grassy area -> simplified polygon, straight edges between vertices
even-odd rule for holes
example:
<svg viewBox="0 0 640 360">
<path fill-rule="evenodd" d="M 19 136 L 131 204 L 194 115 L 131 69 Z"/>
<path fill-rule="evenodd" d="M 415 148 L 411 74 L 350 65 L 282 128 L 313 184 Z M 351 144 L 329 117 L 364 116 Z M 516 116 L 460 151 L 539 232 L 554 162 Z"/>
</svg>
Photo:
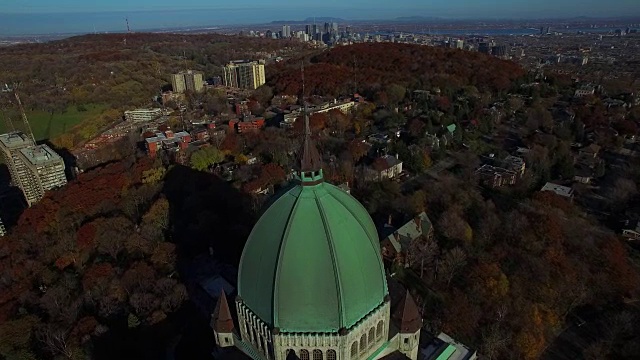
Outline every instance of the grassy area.
<svg viewBox="0 0 640 360">
<path fill-rule="evenodd" d="M 27 112 L 27 116 L 36 140 L 52 139 L 68 131 L 76 125 L 86 120 L 101 114 L 107 107 L 101 104 L 85 105 L 86 111 L 78 111 L 77 106 L 71 106 L 63 113 L 56 113 L 52 115 L 43 111 L 35 111 Z M 24 128 L 18 113 L 6 113 L 11 118 L 15 128 L 20 129 Z M 0 134 L 7 131 L 5 122 L 0 122 Z"/>
</svg>

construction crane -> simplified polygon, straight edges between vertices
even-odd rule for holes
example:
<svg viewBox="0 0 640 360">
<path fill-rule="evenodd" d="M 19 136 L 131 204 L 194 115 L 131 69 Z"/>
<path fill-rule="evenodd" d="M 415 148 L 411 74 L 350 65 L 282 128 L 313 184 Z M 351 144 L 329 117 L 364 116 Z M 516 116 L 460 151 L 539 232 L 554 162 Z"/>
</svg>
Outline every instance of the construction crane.
<svg viewBox="0 0 640 360">
<path fill-rule="evenodd" d="M 34 145 L 35 144 L 36 144 L 35 138 L 29 123 L 21 101 L 17 90 L 18 89 L 14 90 L 14 94 L 18 104 L 25 127 L 28 133 L 27 134 L 31 139 Z"/>
</svg>

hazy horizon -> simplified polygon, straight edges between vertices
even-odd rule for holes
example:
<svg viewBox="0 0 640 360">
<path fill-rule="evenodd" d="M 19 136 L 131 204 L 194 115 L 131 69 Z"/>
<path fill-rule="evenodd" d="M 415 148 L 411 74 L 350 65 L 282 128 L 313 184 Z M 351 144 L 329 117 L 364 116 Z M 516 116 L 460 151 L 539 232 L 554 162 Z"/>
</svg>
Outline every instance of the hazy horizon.
<svg viewBox="0 0 640 360">
<path fill-rule="evenodd" d="M 52 4 L 49 0 L 21 0 L 4 6 L 3 13 L 0 13 L 0 35 L 20 35 L 113 32 L 126 31 L 125 16 L 129 21 L 132 31 L 154 29 L 196 27 L 210 27 L 248 24 L 264 24 L 274 21 L 300 21 L 314 17 L 335 17 L 353 21 L 370 20 L 392 20 L 398 17 L 410 17 L 414 16 L 437 17 L 450 20 L 528 20 L 584 17 L 601 18 L 623 18 L 640 17 L 640 3 L 636 0 L 618 0 L 614 4 L 591 0 L 567 0 L 561 1 L 541 0 L 534 2 L 519 0 L 495 0 L 491 2 L 483 2 L 468 0 L 433 0 L 427 5 L 417 0 L 409 0 L 390 6 L 378 0 L 373 1 L 353 0 L 346 6 L 336 0 L 326 0 L 322 6 L 301 5 L 290 0 L 281 0 L 277 6 L 267 6 L 254 0 L 237 0 L 230 6 L 212 6 L 210 1 L 198 0 L 183 0 L 178 8 L 174 2 L 167 0 L 142 0 L 134 1 L 116 0 L 90 5 L 85 0 L 59 0 Z"/>
</svg>

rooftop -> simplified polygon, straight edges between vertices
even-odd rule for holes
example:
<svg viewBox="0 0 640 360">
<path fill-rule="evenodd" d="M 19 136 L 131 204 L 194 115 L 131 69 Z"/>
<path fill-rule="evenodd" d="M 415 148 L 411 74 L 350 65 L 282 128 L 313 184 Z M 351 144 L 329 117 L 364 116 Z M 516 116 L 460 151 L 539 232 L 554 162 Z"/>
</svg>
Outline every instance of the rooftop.
<svg viewBox="0 0 640 360">
<path fill-rule="evenodd" d="M 565 197 L 571 197 L 573 194 L 573 189 L 570 187 L 560 185 L 549 182 L 547 182 L 540 191 L 551 191 L 557 194 L 558 195 Z"/>
<path fill-rule="evenodd" d="M 25 134 L 21 132 L 17 131 L 9 133 L 0 135 L 0 142 L 2 146 L 10 149 L 13 149 L 30 146 L 33 144 L 30 138 Z"/>
<path fill-rule="evenodd" d="M 54 151 L 50 147 L 46 145 L 38 145 L 32 147 L 21 149 L 20 151 L 27 160 L 34 165 L 44 165 L 53 163 L 58 162 L 62 162 L 62 158 Z"/>
</svg>

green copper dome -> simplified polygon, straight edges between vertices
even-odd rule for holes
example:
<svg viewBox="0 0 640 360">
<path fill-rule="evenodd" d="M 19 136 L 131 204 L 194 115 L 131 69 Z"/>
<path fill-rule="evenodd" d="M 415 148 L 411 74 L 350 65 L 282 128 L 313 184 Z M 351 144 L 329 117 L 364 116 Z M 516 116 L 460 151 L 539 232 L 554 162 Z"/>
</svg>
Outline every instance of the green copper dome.
<svg viewBox="0 0 640 360">
<path fill-rule="evenodd" d="M 343 328 L 348 329 L 382 303 L 387 292 L 386 282 L 377 233 L 372 220 L 363 206 L 354 198 L 339 188 L 321 181 L 321 171 L 308 175 L 319 176 L 320 182 L 304 181 L 277 198 L 261 217 L 253 229 L 245 246 L 240 264 L 238 292 L 245 305 L 270 326 L 284 332 L 336 332 Z"/>
</svg>

